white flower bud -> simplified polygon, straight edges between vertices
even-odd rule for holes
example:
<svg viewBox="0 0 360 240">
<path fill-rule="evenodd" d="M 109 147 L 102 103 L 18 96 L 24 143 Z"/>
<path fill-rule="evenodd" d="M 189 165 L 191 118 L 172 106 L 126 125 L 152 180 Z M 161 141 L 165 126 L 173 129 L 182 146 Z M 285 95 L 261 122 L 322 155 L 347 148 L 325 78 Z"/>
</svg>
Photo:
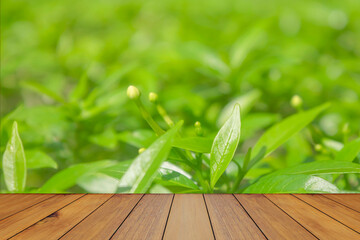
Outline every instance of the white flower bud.
<svg viewBox="0 0 360 240">
<path fill-rule="evenodd" d="M 150 102 L 155 103 L 158 101 L 158 95 L 156 93 L 152 92 L 149 93 L 149 98 Z"/>
<path fill-rule="evenodd" d="M 139 89 L 132 85 L 130 85 L 127 90 L 127 95 L 130 99 L 134 100 L 139 98 L 140 97 L 140 93 Z"/>
</svg>

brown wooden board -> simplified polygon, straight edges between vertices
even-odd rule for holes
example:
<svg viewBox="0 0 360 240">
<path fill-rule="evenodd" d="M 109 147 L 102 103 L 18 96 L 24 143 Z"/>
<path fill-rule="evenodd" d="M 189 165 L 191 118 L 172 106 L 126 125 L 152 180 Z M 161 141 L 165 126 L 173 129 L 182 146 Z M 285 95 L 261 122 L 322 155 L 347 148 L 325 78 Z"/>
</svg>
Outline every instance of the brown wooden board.
<svg viewBox="0 0 360 240">
<path fill-rule="evenodd" d="M 211 227 L 204 200 L 203 195 L 199 194 L 191 194 L 187 195 L 179 194 L 174 196 L 174 198 L 166 229 L 164 235 L 164 239 L 175 240 L 191 239 L 208 240 L 214 239 L 213 233 Z"/>
<path fill-rule="evenodd" d="M 62 237 L 61 240 L 86 239 L 95 239 L 100 240 L 105 239 L 109 239 L 121 224 L 143 195 L 134 195 L 121 194 L 115 195 L 88 217 Z"/>
<path fill-rule="evenodd" d="M 326 194 L 325 197 L 342 204 L 359 212 L 360 212 L 360 194 Z"/>
<path fill-rule="evenodd" d="M 75 225 L 88 216 L 102 204 L 113 195 L 98 195 L 87 195 L 75 201 L 58 211 L 57 211 L 21 232 L 13 237 L 12 239 L 16 239 L 19 240 L 24 239 L 31 240 L 48 239 L 46 240 L 58 239 Z"/>
<path fill-rule="evenodd" d="M 14 214 L 25 209 L 45 200 L 50 198 L 55 195 L 47 194 L 30 194 L 32 195 L 26 194 L 2 194 L 4 195 L 0 195 L 0 220 L 1 220 Z"/>
<path fill-rule="evenodd" d="M 360 214 L 357 212 L 340 204 L 336 202 L 326 198 L 320 195 L 304 195 L 296 195 L 295 196 L 331 217 L 337 220 L 347 226 L 360 233 Z"/>
<path fill-rule="evenodd" d="M 235 196 L 246 210 L 251 217 L 257 224 L 262 231 L 268 239 L 297 239 L 301 240 L 310 239 L 316 239 L 313 235 L 291 218 L 285 213 L 270 201 L 263 195 L 244 195 L 236 194 Z"/>
<path fill-rule="evenodd" d="M 169 212 L 173 197 L 173 195 L 167 194 L 168 195 L 160 194 L 155 194 L 153 195 L 145 195 L 141 200 L 116 232 L 111 239 L 145 239 L 149 240 L 154 239 L 161 239 L 163 235 L 165 228 Z"/>
<path fill-rule="evenodd" d="M 24 210 L 16 214 L 4 219 L 0 221 L 0 235 L 2 239 L 6 239 L 16 234 L 37 222 L 55 212 L 61 208 L 69 204 L 74 201 L 83 196 L 83 194 L 68 194 L 64 195 L 57 195 L 42 202 Z"/>
<path fill-rule="evenodd" d="M 205 199 L 209 213 L 215 236 L 215 238 L 219 240 L 224 239 L 265 239 L 263 234 L 246 212 L 241 206 L 234 196 L 229 194 L 206 194 Z"/>
<path fill-rule="evenodd" d="M 288 214 L 295 220 L 311 232 L 317 237 L 321 239 L 332 239 L 336 240 L 343 239 L 360 239 L 360 235 L 336 220 L 335 220 L 321 212 L 304 202 L 294 196 L 288 195 L 267 195 L 265 196 L 273 202 Z"/>
</svg>

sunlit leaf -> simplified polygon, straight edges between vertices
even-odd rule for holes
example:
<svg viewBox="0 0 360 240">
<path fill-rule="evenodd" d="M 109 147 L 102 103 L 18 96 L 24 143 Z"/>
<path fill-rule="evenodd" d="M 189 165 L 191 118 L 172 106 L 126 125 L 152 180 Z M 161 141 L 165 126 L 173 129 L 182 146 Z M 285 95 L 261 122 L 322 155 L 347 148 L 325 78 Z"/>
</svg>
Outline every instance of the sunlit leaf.
<svg viewBox="0 0 360 240">
<path fill-rule="evenodd" d="M 360 173 L 360 164 L 350 163 L 352 162 L 334 161 L 315 161 L 317 162 L 306 163 L 279 170 L 271 174 L 276 175 L 282 175 L 287 174 L 285 175 L 294 174 L 307 174 L 311 175 L 318 174 L 332 174 L 355 173 Z"/>
<path fill-rule="evenodd" d="M 26 165 L 26 159 L 21 139 L 18 131 L 18 127 L 17 122 L 13 123 L 11 138 L 7 144 L 6 149 L 3 155 L 2 163 L 4 176 L 6 185 L 9 191 L 14 192 L 20 192 L 24 191 L 26 183 L 27 168 Z"/>
<path fill-rule="evenodd" d="M 55 160 L 53 160 L 50 156 L 43 152 L 39 150 L 26 150 L 25 153 L 27 161 L 27 168 L 30 169 L 48 168 L 52 168 L 57 169 L 58 166 Z"/>
<path fill-rule="evenodd" d="M 69 167 L 57 173 L 53 176 L 40 188 L 38 192 L 45 193 L 59 193 L 66 192 L 67 189 L 74 186 L 79 178 L 87 174 L 93 173 L 105 168 L 113 165 L 117 162 L 110 160 L 105 160 L 101 161 L 94 162 L 77 164 Z"/>
<path fill-rule="evenodd" d="M 302 175 L 277 175 L 275 176 L 270 176 L 261 178 L 261 179 L 247 188 L 245 190 L 243 193 L 296 193 L 339 193 L 339 189 L 334 185 L 327 181 L 319 177 L 314 176 Z"/>
<path fill-rule="evenodd" d="M 210 162 L 210 175 L 211 177 L 210 182 L 212 189 L 220 177 L 224 172 L 231 161 L 234 155 L 239 143 L 240 139 L 241 123 L 240 116 L 240 105 L 236 104 L 230 117 L 219 131 L 217 135 L 214 140 L 211 151 Z"/>
<path fill-rule="evenodd" d="M 189 138 L 178 138 L 174 140 L 173 146 L 179 148 L 201 153 L 210 153 L 213 141 L 214 140 L 210 138 L 198 137 L 191 137 Z"/>
<path fill-rule="evenodd" d="M 182 121 L 166 133 L 158 138 L 154 143 L 135 159 L 121 179 L 119 185 L 120 189 L 127 189 L 124 190 L 133 193 L 142 193 L 146 192 L 149 187 L 156 176 L 156 172 L 168 155 L 170 151 L 173 140 L 178 131 L 182 125 Z"/>
<path fill-rule="evenodd" d="M 279 123 L 273 126 L 263 134 L 256 144 L 253 149 L 253 156 L 255 156 L 259 153 L 262 148 L 266 148 L 266 152 L 265 157 L 271 153 L 288 140 L 293 135 L 300 131 L 310 123 L 322 112 L 329 107 L 329 104 L 325 104 L 307 111 L 298 113 L 291 116 L 285 119 Z M 250 165 L 253 166 L 256 162 L 252 161 Z"/>
<path fill-rule="evenodd" d="M 357 139 L 352 141 L 346 144 L 338 153 L 335 158 L 335 161 L 339 161 L 352 162 L 358 155 L 360 151 L 360 138 Z"/>
</svg>

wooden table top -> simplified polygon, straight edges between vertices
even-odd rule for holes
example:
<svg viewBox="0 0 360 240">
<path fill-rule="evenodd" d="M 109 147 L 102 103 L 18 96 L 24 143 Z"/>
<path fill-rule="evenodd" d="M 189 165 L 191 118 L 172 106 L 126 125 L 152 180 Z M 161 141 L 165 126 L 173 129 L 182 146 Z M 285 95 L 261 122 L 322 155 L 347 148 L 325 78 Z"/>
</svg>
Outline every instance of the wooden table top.
<svg viewBox="0 0 360 240">
<path fill-rule="evenodd" d="M 98 240 L 107 239 L 207 239 L 314 239 L 360 239 L 360 195 L 273 195 L 191 194 L 187 195 L 177 194 L 153 194 L 149 195 L 109 194 L 0 194 L 0 239 L 50 240 L 51 239 L 94 239 Z"/>
</svg>

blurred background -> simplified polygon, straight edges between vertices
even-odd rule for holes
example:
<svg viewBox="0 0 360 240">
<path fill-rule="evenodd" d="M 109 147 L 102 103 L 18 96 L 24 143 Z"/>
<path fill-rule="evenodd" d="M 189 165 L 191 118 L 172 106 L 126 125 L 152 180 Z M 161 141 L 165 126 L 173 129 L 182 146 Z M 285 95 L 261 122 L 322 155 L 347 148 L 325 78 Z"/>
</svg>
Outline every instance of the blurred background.
<svg viewBox="0 0 360 240">
<path fill-rule="evenodd" d="M 4 151 L 14 119 L 18 121 L 20 133 L 28 158 L 47 159 L 45 168 L 35 166 L 28 172 L 28 189 L 39 187 L 56 172 L 76 163 L 85 163 L 107 159 L 124 160 L 134 158 L 141 146 L 135 138 L 150 139 L 154 136 L 133 103 L 126 98 L 126 90 L 129 85 L 135 85 L 141 90 L 144 104 L 161 125 L 166 126 L 147 99 L 148 92 L 158 92 L 160 102 L 175 121 L 185 119 L 185 132 L 189 135 L 194 135 L 193 124 L 200 120 L 207 135 L 211 136 L 217 131 L 223 120 L 219 116 L 228 103 L 240 98 L 244 102 L 243 117 L 243 140 L 247 140 L 250 145 L 272 124 L 297 111 L 291 105 L 291 99 L 295 94 L 301 97 L 305 110 L 329 101 L 333 104 L 316 122 L 316 136 L 308 139 L 305 134 L 295 137 L 271 158 L 276 159 L 270 168 L 280 168 L 289 163 L 287 159 L 296 158 L 295 163 L 307 161 L 311 158 L 328 158 L 342 147 L 343 143 L 359 136 L 360 128 L 360 2 L 356 0 L 334 1 L 235 1 L 200 0 L 196 1 L 134 0 L 129 1 L 101 0 L 56 1 L 52 0 L 7 0 L 1 3 L 1 155 Z M 73 191 L 96 191 L 80 184 Z M 316 145 L 323 146 L 322 150 L 318 146 L 318 153 L 314 156 Z"/>
</svg>

